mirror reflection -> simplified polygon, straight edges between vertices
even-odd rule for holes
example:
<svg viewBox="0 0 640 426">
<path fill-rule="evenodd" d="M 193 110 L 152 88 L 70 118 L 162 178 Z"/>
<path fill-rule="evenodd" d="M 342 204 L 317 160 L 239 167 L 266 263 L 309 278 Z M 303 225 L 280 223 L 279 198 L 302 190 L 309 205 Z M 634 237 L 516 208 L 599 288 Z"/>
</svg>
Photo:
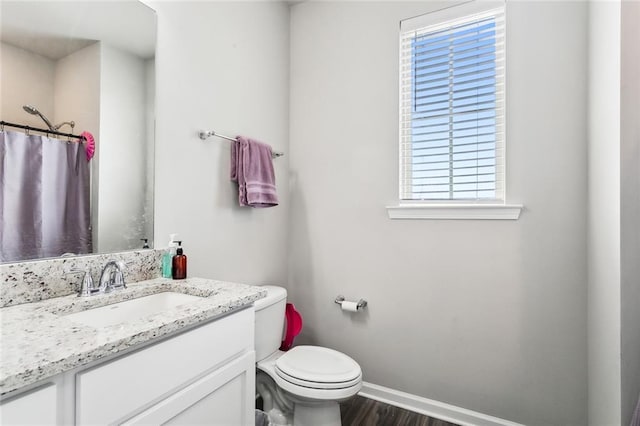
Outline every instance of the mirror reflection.
<svg viewBox="0 0 640 426">
<path fill-rule="evenodd" d="M 153 246 L 153 188 L 155 60 L 156 17 L 154 11 L 138 1 L 72 2 L 28 1 L 4 1 L 0 2 L 0 120 L 4 123 L 0 135 L 0 262 L 7 262 L 75 254 L 103 253 Z"/>
</svg>

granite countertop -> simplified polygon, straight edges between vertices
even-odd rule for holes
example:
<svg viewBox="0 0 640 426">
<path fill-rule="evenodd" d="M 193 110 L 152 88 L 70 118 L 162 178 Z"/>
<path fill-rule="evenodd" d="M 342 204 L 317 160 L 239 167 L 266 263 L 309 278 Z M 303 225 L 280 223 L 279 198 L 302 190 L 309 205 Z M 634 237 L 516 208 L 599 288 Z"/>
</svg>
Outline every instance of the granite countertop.
<svg viewBox="0 0 640 426">
<path fill-rule="evenodd" d="M 67 296 L 13 306 L 0 308 L 0 395 L 124 350 L 176 332 L 185 327 L 209 320 L 248 305 L 266 296 L 266 290 L 254 286 L 197 278 L 176 281 L 162 278 L 158 278 L 127 285 L 127 289 L 108 294 L 85 297 Z M 184 293 L 204 298 L 154 315 L 147 316 L 132 322 L 97 328 L 67 319 L 64 315 L 165 291 Z"/>
</svg>

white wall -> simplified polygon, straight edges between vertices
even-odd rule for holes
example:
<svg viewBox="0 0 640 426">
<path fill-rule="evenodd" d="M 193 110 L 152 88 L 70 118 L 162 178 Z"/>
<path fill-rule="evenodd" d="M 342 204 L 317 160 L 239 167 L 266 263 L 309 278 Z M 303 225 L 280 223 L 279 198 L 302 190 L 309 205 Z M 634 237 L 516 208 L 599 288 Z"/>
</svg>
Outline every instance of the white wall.
<svg viewBox="0 0 640 426">
<path fill-rule="evenodd" d="M 99 179 L 98 252 L 111 252 L 142 247 L 141 238 L 145 238 L 145 209 L 147 176 L 146 171 L 147 160 L 146 87 L 146 60 L 134 55 L 101 42 L 100 83 L 100 143 L 98 147 L 100 166 Z"/>
<path fill-rule="evenodd" d="M 617 425 L 621 423 L 620 410 L 621 399 L 620 372 L 620 177 L 620 1 L 610 2 L 589 2 L 589 160 L 588 165 L 589 211 L 588 230 L 589 240 L 588 265 L 589 388 L 589 425 Z"/>
<path fill-rule="evenodd" d="M 40 117 L 26 113 L 22 107 L 27 104 L 35 107 L 50 120 L 53 120 L 54 107 L 53 102 L 55 67 L 55 62 L 47 58 L 3 42 L 0 45 L 0 116 L 2 120 L 20 124 L 29 125 L 40 128 L 47 128 L 45 124 Z"/>
<path fill-rule="evenodd" d="M 640 104 L 640 50 L 638 46 L 640 39 L 640 2 L 624 1 L 621 6 L 621 130 L 620 164 L 621 182 L 621 291 L 621 396 L 622 410 L 621 417 L 623 425 L 630 424 L 633 411 L 640 395 L 640 261 L 640 186 L 640 122 L 639 118 Z"/>
<path fill-rule="evenodd" d="M 158 18 L 156 122 L 155 233 L 156 247 L 164 247 L 169 233 L 179 233 L 189 259 L 188 274 L 247 283 L 284 283 L 286 279 L 286 253 L 288 210 L 288 54 L 288 8 L 284 3 L 264 2 L 163 2 L 148 2 L 156 9 Z M 229 142 L 216 137 L 202 142 L 197 136 L 197 131 L 212 129 L 227 135 L 245 134 L 271 144 L 274 148 L 285 152 L 285 156 L 274 161 L 280 206 L 266 209 L 238 208 L 236 185 L 229 181 Z"/>
<path fill-rule="evenodd" d="M 51 118 L 54 125 L 66 121 L 74 121 L 76 126 L 73 133 L 78 134 L 85 130 L 90 132 L 99 140 L 100 106 L 100 43 L 94 43 L 67 56 L 55 62 L 55 89 L 51 97 L 54 103 L 54 111 Z M 63 132 L 70 132 L 70 127 L 66 125 L 59 130 Z"/>
<path fill-rule="evenodd" d="M 423 2 L 304 2 L 291 7 L 291 93 L 290 118 L 292 195 L 289 291 L 292 299 L 306 318 L 302 341 L 333 347 L 354 357 L 361 364 L 367 381 L 526 424 L 584 425 L 586 421 L 587 380 L 586 277 L 586 124 L 587 4 L 574 2 L 508 2 L 507 17 L 507 156 L 509 202 L 523 202 L 526 208 L 519 221 L 390 221 L 384 207 L 397 200 L 398 20 L 427 12 L 438 4 Z M 358 316 L 342 313 L 333 302 L 337 294 L 369 300 L 368 308 Z"/>
<path fill-rule="evenodd" d="M 2 107 L 2 116 L 3 120 L 45 128 L 46 124 L 37 116 L 27 114 L 21 106 L 28 104 L 33 105 L 54 124 L 65 121 L 75 121 L 78 128 L 86 129 L 97 128 L 97 111 L 87 109 L 94 108 L 98 98 L 92 90 L 97 90 L 99 77 L 99 44 L 94 44 L 66 57 L 56 61 L 5 43 L 1 43 Z M 65 125 L 60 131 L 70 132 L 70 127 Z"/>
</svg>

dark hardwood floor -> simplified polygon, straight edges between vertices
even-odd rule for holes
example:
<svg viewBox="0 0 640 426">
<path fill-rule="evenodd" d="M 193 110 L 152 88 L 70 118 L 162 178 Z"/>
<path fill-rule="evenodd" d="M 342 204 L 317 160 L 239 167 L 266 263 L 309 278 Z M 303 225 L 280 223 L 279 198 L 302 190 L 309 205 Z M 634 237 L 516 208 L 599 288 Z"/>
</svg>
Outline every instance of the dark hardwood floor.
<svg viewBox="0 0 640 426">
<path fill-rule="evenodd" d="M 457 426 L 457 425 L 438 419 L 432 418 L 410 411 L 370 399 L 359 396 L 355 397 L 340 405 L 343 426 Z"/>
</svg>

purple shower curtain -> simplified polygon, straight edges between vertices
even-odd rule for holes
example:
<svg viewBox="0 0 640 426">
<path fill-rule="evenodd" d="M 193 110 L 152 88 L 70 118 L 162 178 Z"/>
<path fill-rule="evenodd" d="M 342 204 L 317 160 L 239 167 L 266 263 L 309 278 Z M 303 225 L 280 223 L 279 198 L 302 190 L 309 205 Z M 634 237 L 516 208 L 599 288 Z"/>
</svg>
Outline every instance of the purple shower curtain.
<svg viewBox="0 0 640 426">
<path fill-rule="evenodd" d="M 6 130 L 0 133 L 0 262 L 60 256 L 65 253 L 85 254 L 92 252 L 90 217 L 90 181 L 89 166 L 83 144 Z"/>
</svg>

